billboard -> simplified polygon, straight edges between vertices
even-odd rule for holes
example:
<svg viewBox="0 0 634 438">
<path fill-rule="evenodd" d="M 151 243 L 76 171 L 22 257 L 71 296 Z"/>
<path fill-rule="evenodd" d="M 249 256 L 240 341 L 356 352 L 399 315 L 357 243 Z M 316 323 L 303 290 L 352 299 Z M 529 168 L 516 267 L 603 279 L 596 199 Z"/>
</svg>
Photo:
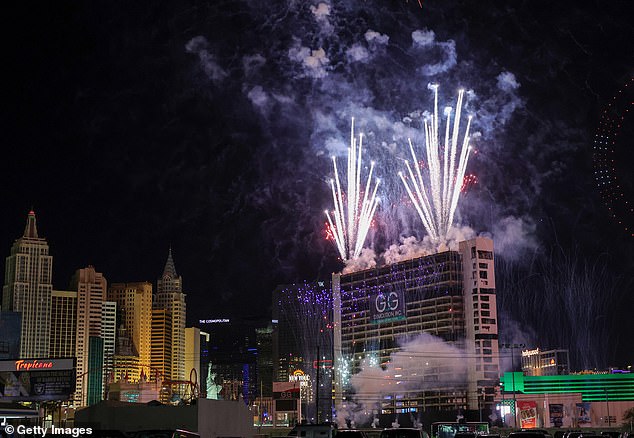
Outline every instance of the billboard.
<svg viewBox="0 0 634 438">
<path fill-rule="evenodd" d="M 300 399 L 300 382 L 296 381 L 292 381 L 290 382 L 273 382 L 273 399 Z"/>
<path fill-rule="evenodd" d="M 406 315 L 405 310 L 405 302 L 403 290 L 397 291 L 393 290 L 391 291 L 383 291 L 371 296 L 370 297 L 370 322 L 376 324 L 405 319 Z"/>
<path fill-rule="evenodd" d="M 75 358 L 66 358 L 64 359 L 28 359 L 0 361 L 0 401 L 36 401 L 59 400 L 69 400 L 75 389 Z"/>
<path fill-rule="evenodd" d="M 518 401 L 518 405 L 520 417 L 520 427 L 528 429 L 537 427 L 537 403 L 534 401 Z"/>
<path fill-rule="evenodd" d="M 300 390 L 300 381 L 293 381 L 291 382 L 273 382 L 273 397 L 275 404 L 275 410 L 279 412 L 287 411 L 295 411 L 299 408 Z"/>
<path fill-rule="evenodd" d="M 587 402 L 581 403 L 576 403 L 576 409 L 577 413 L 576 417 L 578 426 L 591 426 L 591 419 L 590 415 L 591 403 Z"/>
<path fill-rule="evenodd" d="M 563 404 L 549 404 L 549 410 L 550 422 L 552 427 L 563 427 L 564 409 Z"/>
</svg>

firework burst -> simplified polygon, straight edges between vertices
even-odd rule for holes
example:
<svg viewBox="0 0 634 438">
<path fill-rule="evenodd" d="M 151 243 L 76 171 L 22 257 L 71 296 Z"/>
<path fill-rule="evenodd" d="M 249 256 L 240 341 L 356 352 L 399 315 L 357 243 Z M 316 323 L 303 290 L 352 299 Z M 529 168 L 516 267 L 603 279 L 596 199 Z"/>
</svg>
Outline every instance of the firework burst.
<svg viewBox="0 0 634 438">
<path fill-rule="evenodd" d="M 452 223 L 463 183 L 469 154 L 469 132 L 471 120 L 469 115 L 466 129 L 461 146 L 459 146 L 459 132 L 464 90 L 459 91 L 454 120 L 452 128 L 451 115 L 453 109 L 449 107 L 445 109 L 446 123 L 443 144 L 440 140 L 438 106 L 438 86 L 433 84 L 434 96 L 434 111 L 430 118 L 424 120 L 425 140 L 427 161 L 425 174 L 427 178 L 425 182 L 411 139 L 409 145 L 413 165 L 406 161 L 408 179 L 401 171 L 399 174 L 408 194 L 430 237 L 435 241 L 445 240 Z"/>
<path fill-rule="evenodd" d="M 362 133 L 355 139 L 354 126 L 354 118 L 352 118 L 351 124 L 350 145 L 348 149 L 348 154 L 346 174 L 346 192 L 342 190 L 336 158 L 332 157 L 335 177 L 330 182 L 334 206 L 332 213 L 326 209 L 329 228 L 342 259 L 347 260 L 357 258 L 360 254 L 379 202 L 376 195 L 380 181 L 376 177 L 373 189 L 371 186 L 374 162 L 371 162 L 368 176 L 362 191 L 361 180 L 363 137 Z"/>
</svg>

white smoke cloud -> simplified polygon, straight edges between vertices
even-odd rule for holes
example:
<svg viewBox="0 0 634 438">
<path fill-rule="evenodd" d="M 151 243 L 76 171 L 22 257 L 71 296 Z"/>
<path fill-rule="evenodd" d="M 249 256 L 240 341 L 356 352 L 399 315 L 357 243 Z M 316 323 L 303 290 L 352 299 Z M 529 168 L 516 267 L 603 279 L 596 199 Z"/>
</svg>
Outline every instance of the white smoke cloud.
<svg viewBox="0 0 634 438">
<path fill-rule="evenodd" d="M 346 53 L 348 60 L 352 62 L 366 62 L 370 60 L 370 55 L 367 49 L 363 46 L 359 44 L 355 44 L 347 50 Z"/>
<path fill-rule="evenodd" d="M 469 91 L 469 98 L 468 103 L 472 103 L 477 107 L 477 111 L 474 120 L 475 127 L 485 132 L 491 132 L 502 131 L 503 127 L 510 121 L 511 117 L 524 107 L 525 103 L 518 93 L 521 84 L 517 80 L 514 74 L 507 71 L 502 71 L 496 78 L 496 86 L 486 99 L 482 99 L 472 90 Z M 495 147 L 496 143 L 490 143 L 489 147 Z M 481 134 L 476 129 L 473 134 Z M 500 148 L 504 145 L 498 145 Z"/>
<path fill-rule="evenodd" d="M 330 7 L 331 6 L 326 3 L 320 2 L 317 7 L 313 6 L 310 7 L 311 11 L 318 21 L 319 20 L 323 20 L 327 18 L 330 14 Z"/>
<path fill-rule="evenodd" d="M 474 230 L 467 226 L 454 226 L 449 229 L 446 241 L 436 242 L 432 241 L 429 236 L 425 236 L 421 242 L 415 236 L 403 237 L 400 238 L 400 244 L 392 244 L 381 256 L 386 264 L 391 264 L 410 259 L 429 255 L 449 250 L 457 251 L 459 248 L 459 242 L 473 238 L 477 235 Z"/>
<path fill-rule="evenodd" d="M 333 33 L 334 27 L 330 22 L 329 18 L 331 11 L 331 6 L 326 3 L 322 2 L 315 6 L 311 6 L 310 8 L 316 20 L 319 24 L 321 28 L 322 34 L 328 35 Z"/>
<path fill-rule="evenodd" d="M 223 81 L 229 74 L 218 64 L 214 55 L 208 51 L 208 42 L 206 38 L 202 36 L 198 36 L 191 39 L 185 46 L 187 52 L 198 55 L 202 68 L 210 79 L 216 84 Z"/>
<path fill-rule="evenodd" d="M 359 271 L 376 267 L 376 254 L 373 249 L 367 248 L 363 248 L 359 257 L 355 259 L 345 261 L 345 266 L 342 272 L 345 274 L 347 273 Z"/>
<path fill-rule="evenodd" d="M 260 109 L 265 109 L 269 102 L 269 98 L 267 94 L 262 87 L 258 85 L 252 88 L 247 94 L 247 96 L 252 103 L 257 107 L 262 108 Z"/>
<path fill-rule="evenodd" d="M 355 394 L 359 394 L 359 399 L 353 400 L 346 412 L 339 414 L 358 423 L 365 423 L 377 408 L 384 395 L 400 392 L 433 390 L 439 388 L 444 388 L 448 385 L 456 387 L 466 384 L 467 374 L 467 366 L 464 350 L 448 343 L 437 337 L 426 333 L 422 333 L 415 338 L 402 343 L 398 351 L 391 354 L 389 362 L 384 365 L 379 365 L 370 357 L 364 357 L 361 363 L 361 371 L 349 378 Z M 439 380 L 424 379 L 431 374 L 437 375 Z M 451 371 L 436 372 L 441 367 L 450 367 Z"/>
<path fill-rule="evenodd" d="M 431 30 L 414 30 L 411 35 L 412 39 L 412 49 L 416 52 L 421 52 L 425 59 L 433 59 L 437 62 L 428 63 L 419 67 L 417 71 L 424 76 L 432 76 L 447 72 L 457 64 L 457 57 L 455 41 L 451 40 L 441 42 L 435 41 L 435 33 Z"/>
<path fill-rule="evenodd" d="M 520 87 L 520 84 L 518 83 L 514 74 L 510 72 L 505 71 L 500 73 L 497 77 L 497 86 L 500 90 L 510 92 Z"/>
<path fill-rule="evenodd" d="M 365 40 L 369 43 L 374 43 L 380 45 L 387 45 L 389 41 L 389 36 L 372 30 L 367 30 L 364 36 Z"/>
<path fill-rule="evenodd" d="M 314 78 L 323 78 L 328 74 L 326 69 L 329 65 L 330 60 L 327 57 L 324 49 L 320 48 L 313 50 L 307 47 L 300 45 L 299 40 L 295 39 L 295 45 L 288 50 L 288 56 L 291 60 L 302 64 L 305 75 Z"/>
<path fill-rule="evenodd" d="M 536 225 L 531 218 L 508 216 L 494 224 L 492 232 L 495 244 L 496 253 L 510 260 L 518 259 L 526 251 L 535 251 L 538 247 L 538 243 L 535 236 Z"/>
<path fill-rule="evenodd" d="M 411 33 L 413 44 L 420 47 L 431 45 L 435 39 L 435 33 L 430 30 L 416 30 Z"/>
</svg>

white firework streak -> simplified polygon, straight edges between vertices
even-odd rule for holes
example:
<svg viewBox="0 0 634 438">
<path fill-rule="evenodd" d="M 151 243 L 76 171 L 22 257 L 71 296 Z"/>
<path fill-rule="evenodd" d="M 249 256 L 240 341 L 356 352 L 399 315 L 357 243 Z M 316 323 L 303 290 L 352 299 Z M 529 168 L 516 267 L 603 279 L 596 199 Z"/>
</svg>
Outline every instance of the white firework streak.
<svg viewBox="0 0 634 438">
<path fill-rule="evenodd" d="M 347 180 L 345 195 L 342 190 L 335 156 L 332 157 L 335 178 L 330 180 L 334 206 L 334 212 L 325 211 L 337 248 L 343 260 L 348 260 L 356 258 L 360 255 L 379 201 L 376 195 L 380 180 L 375 177 L 375 185 L 371 188 L 372 175 L 375 163 L 371 162 L 369 173 L 363 191 L 361 189 L 361 178 L 363 135 L 359 135 L 358 142 L 355 137 L 354 130 L 354 118 L 352 118 L 351 124 L 350 145 L 348 149 L 348 155 L 346 176 Z"/>
<path fill-rule="evenodd" d="M 409 179 L 401 171 L 399 174 L 408 194 L 430 237 L 435 241 L 445 240 L 452 224 L 464 178 L 469 155 L 469 132 L 471 121 L 471 116 L 469 116 L 461 147 L 458 143 L 464 90 L 459 91 L 453 123 L 453 129 L 451 129 L 451 118 L 452 108 L 445 108 L 446 120 L 444 142 L 442 146 L 439 138 L 438 85 L 433 85 L 434 95 L 434 110 L 431 120 L 425 119 L 424 124 L 428 181 L 425 183 L 412 142 L 409 139 L 409 147 L 413 162 L 413 166 L 406 160 Z"/>
</svg>

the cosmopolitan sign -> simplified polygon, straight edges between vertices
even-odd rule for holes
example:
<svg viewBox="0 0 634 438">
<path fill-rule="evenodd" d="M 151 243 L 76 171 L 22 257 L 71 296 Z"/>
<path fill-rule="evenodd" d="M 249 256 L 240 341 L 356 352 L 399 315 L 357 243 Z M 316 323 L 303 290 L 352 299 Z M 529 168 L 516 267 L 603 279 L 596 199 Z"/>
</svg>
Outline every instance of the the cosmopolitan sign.
<svg viewBox="0 0 634 438">
<path fill-rule="evenodd" d="M 370 297 L 370 318 L 372 323 L 379 323 L 388 322 L 405 319 L 405 303 L 403 291 L 384 291 Z"/>
</svg>

